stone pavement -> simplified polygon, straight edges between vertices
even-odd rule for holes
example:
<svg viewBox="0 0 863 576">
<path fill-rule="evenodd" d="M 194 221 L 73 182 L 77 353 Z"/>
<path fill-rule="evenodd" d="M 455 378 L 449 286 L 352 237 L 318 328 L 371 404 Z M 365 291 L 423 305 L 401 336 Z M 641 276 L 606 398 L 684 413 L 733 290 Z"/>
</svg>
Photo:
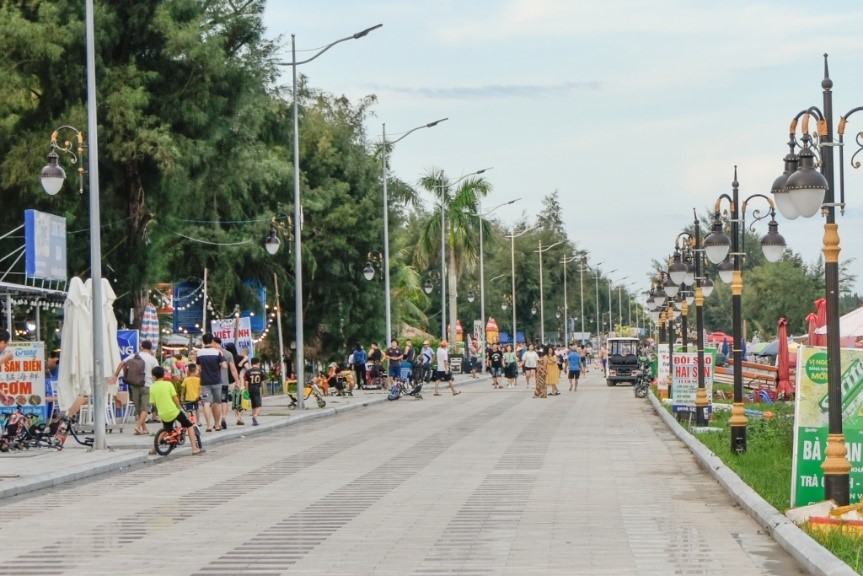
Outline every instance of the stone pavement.
<svg viewBox="0 0 863 576">
<path fill-rule="evenodd" d="M 26 495 L 2 498 L 0 527 L 0 574 L 187 574 L 212 576 L 298 574 L 358 575 L 501 574 L 511 575 L 548 574 L 678 574 L 791 575 L 805 572 L 707 473 L 646 400 L 634 398 L 630 387 L 608 388 L 597 374 L 591 374 L 576 392 L 537 400 L 526 390 L 492 390 L 487 380 L 457 382 L 464 394 L 442 396 L 386 402 L 382 393 L 365 393 L 335 406 L 336 412 L 314 409 L 285 418 L 285 407 L 270 406 L 266 424 L 251 431 L 249 426 L 206 435 L 207 452 L 200 457 L 151 458 L 129 470 Z M 145 440 L 125 435 L 110 442 L 117 445 Z M 71 449 L 41 457 L 75 457 Z M 108 454 L 126 455 L 144 451 L 142 447 Z M 301 427 L 284 425 L 309 418 Z M 0 458 L 5 475 L 9 457 Z"/>
</svg>

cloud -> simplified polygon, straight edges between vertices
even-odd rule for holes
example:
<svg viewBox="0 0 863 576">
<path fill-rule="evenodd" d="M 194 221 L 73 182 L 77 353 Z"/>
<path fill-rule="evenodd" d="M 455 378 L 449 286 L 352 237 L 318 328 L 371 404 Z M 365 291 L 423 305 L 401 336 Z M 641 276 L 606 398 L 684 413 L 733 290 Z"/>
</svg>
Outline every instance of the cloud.
<svg viewBox="0 0 863 576">
<path fill-rule="evenodd" d="M 450 100 L 466 100 L 510 98 L 534 98 L 553 97 L 571 94 L 578 91 L 591 91 L 600 89 L 600 82 L 591 81 L 587 82 L 567 82 L 547 85 L 533 84 L 525 84 L 521 85 L 513 84 L 492 84 L 472 87 L 468 86 L 436 87 L 410 87 L 388 86 L 373 86 L 374 91 L 385 91 L 420 96 L 431 99 Z"/>
</svg>

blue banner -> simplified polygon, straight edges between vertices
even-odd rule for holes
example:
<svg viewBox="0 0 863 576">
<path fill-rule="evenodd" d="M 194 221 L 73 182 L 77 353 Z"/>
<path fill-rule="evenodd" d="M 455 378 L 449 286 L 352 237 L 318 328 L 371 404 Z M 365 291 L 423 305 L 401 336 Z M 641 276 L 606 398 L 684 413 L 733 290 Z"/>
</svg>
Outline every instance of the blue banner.
<svg viewBox="0 0 863 576">
<path fill-rule="evenodd" d="M 25 226 L 25 271 L 28 278 L 63 281 L 67 281 L 66 242 L 66 218 L 33 210 L 25 210 L 24 214 Z"/>
<path fill-rule="evenodd" d="M 140 339 L 138 330 L 117 330 L 117 337 L 121 358 L 121 360 L 125 360 L 129 357 L 139 352 L 139 347 Z"/>
<path fill-rule="evenodd" d="M 201 325 L 203 317 L 203 283 L 194 281 L 190 282 L 175 283 L 173 291 L 173 330 L 175 334 L 183 332 L 194 334 L 199 334 L 203 332 Z"/>
</svg>

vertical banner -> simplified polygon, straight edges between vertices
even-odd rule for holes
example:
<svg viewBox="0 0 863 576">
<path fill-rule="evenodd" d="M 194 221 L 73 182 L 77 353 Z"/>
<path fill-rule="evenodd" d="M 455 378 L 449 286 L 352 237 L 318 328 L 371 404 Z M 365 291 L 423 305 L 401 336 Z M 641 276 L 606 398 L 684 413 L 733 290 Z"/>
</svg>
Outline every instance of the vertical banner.
<svg viewBox="0 0 863 576">
<path fill-rule="evenodd" d="M 799 346 L 797 353 L 798 357 L 796 391 L 794 437 L 792 467 L 791 506 L 801 506 L 824 500 L 825 495 L 821 465 L 824 459 L 828 432 L 828 415 L 829 411 L 827 367 L 828 357 L 826 350 L 820 347 Z M 853 349 L 840 349 L 841 370 L 841 388 L 843 429 L 847 450 L 847 457 L 852 467 L 850 475 L 850 502 L 858 502 L 863 496 L 863 350 Z"/>
<path fill-rule="evenodd" d="M 34 414 L 47 421 L 46 406 L 45 379 L 44 342 L 27 342 L 13 341 L 8 344 L 7 350 L 12 351 L 14 355 L 13 359 L 0 367 L 0 413 L 7 415 L 15 411 L 20 404 L 23 414 Z"/>
<path fill-rule="evenodd" d="M 668 398 L 668 389 L 670 370 L 669 345 L 666 343 L 661 343 L 657 345 L 657 391 L 660 398 Z"/>
<path fill-rule="evenodd" d="M 63 281 L 67 281 L 66 240 L 66 218 L 33 210 L 25 210 L 25 271 L 28 278 Z"/>
<path fill-rule="evenodd" d="M 699 378 L 698 354 L 691 352 L 674 352 L 674 366 L 672 372 L 673 385 L 672 390 L 672 411 L 694 412 Z M 708 399 L 712 398 L 713 384 L 713 372 L 714 358 L 712 354 L 704 353 L 704 373 L 705 391 Z"/>
<path fill-rule="evenodd" d="M 237 338 L 236 342 L 234 341 L 235 319 L 231 319 L 215 320 L 211 321 L 212 334 L 222 340 L 222 347 L 230 342 L 234 342 L 239 352 L 244 348 L 248 349 L 249 357 L 254 357 L 254 351 L 253 334 L 251 328 L 251 321 L 249 317 L 240 317 L 237 321 Z"/>
<path fill-rule="evenodd" d="M 139 352 L 140 336 L 138 330 L 131 329 L 133 330 L 117 330 L 117 337 L 121 357 L 121 360 L 125 360 L 129 357 Z"/>
</svg>

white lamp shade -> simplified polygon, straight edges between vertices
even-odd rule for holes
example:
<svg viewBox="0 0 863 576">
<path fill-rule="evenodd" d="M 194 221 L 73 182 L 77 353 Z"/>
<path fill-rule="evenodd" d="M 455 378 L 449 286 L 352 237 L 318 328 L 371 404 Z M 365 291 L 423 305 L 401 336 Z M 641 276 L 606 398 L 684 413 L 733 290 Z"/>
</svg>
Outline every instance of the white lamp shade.
<svg viewBox="0 0 863 576">
<path fill-rule="evenodd" d="M 726 284 L 730 284 L 733 278 L 733 266 L 730 261 L 725 261 L 718 266 L 718 273 L 721 280 Z"/>
<path fill-rule="evenodd" d="M 49 155 L 49 164 L 42 168 L 40 175 L 41 183 L 44 190 L 47 194 L 52 196 L 57 194 L 62 187 L 66 176 L 64 170 L 56 162 L 56 157 L 52 160 Z"/>
<path fill-rule="evenodd" d="M 714 288 L 713 283 L 709 278 L 705 278 L 701 283 L 702 293 L 703 297 L 709 297 L 712 293 Z"/>
<path fill-rule="evenodd" d="M 267 251 L 270 255 L 274 255 L 278 252 L 280 245 L 280 239 L 276 235 L 272 235 L 267 238 L 265 243 L 265 247 Z"/>
<path fill-rule="evenodd" d="M 705 244 L 705 252 L 710 262 L 716 264 L 722 262 L 728 254 L 730 250 L 730 244 L 721 243 L 716 243 L 712 244 Z"/>
<path fill-rule="evenodd" d="M 821 188 L 800 188 L 789 192 L 792 204 L 800 215 L 805 218 L 811 217 L 817 213 L 822 205 L 825 193 L 825 189 Z"/>
<path fill-rule="evenodd" d="M 777 208 L 781 215 L 788 220 L 794 220 L 800 215 L 791 199 L 791 195 L 788 191 L 774 192 L 774 200 Z"/>
<path fill-rule="evenodd" d="M 373 279 L 375 274 L 375 271 L 371 263 L 367 263 L 367 264 L 364 268 L 363 273 L 365 278 L 369 281 Z"/>
</svg>

